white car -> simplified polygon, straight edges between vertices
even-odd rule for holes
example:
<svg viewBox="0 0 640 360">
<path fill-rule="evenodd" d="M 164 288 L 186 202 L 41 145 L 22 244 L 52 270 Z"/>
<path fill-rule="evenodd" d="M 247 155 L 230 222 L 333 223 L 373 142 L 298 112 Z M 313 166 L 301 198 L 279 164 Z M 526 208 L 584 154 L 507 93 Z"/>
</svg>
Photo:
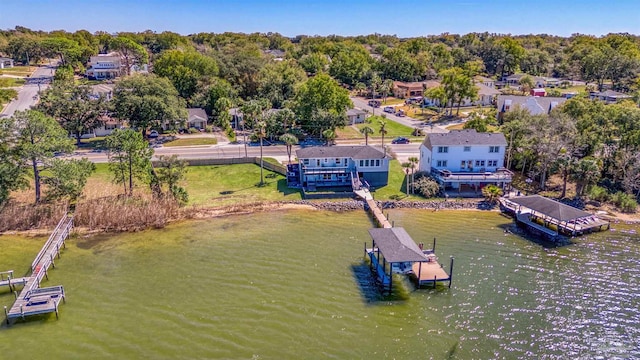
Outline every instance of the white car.
<svg viewBox="0 0 640 360">
<path fill-rule="evenodd" d="M 150 138 L 157 138 L 159 137 L 159 133 L 155 130 L 151 130 L 148 136 Z"/>
</svg>

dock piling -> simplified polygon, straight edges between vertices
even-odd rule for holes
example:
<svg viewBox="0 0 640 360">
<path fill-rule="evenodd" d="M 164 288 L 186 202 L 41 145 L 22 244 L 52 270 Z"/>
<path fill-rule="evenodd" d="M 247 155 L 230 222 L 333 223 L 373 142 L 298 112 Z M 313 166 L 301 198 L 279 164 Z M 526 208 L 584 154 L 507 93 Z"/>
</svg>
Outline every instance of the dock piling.
<svg viewBox="0 0 640 360">
<path fill-rule="evenodd" d="M 433 289 L 436 289 L 437 281 L 437 276 L 434 275 L 433 285 Z"/>
<path fill-rule="evenodd" d="M 454 257 L 450 257 L 450 263 L 449 280 L 449 288 L 451 288 L 452 282 L 453 269 L 454 261 Z"/>
</svg>

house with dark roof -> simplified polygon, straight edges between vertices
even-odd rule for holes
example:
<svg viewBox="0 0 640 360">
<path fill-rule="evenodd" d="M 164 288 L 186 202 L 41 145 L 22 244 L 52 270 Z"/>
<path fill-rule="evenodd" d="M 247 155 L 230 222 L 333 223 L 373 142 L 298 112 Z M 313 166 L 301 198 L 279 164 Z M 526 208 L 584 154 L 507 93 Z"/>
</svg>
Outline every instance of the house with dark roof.
<svg viewBox="0 0 640 360">
<path fill-rule="evenodd" d="M 364 122 L 366 118 L 366 112 L 360 109 L 352 108 L 354 109 L 348 109 L 346 113 L 347 119 L 347 124 L 350 125 L 364 123 Z"/>
<path fill-rule="evenodd" d="M 389 158 L 382 150 L 366 144 L 365 146 L 316 146 L 300 149 L 296 151 L 298 163 L 288 169 L 292 174 L 288 174 L 289 186 L 300 186 L 307 190 L 313 191 L 318 187 L 351 187 L 355 184 L 363 184 L 372 187 L 380 187 L 388 184 Z"/>
<path fill-rule="evenodd" d="M 465 107 L 468 106 L 487 106 L 495 104 L 495 98 L 502 93 L 491 86 L 486 85 L 485 82 L 477 81 L 474 83 L 477 90 L 477 98 L 473 100 L 470 98 L 464 98 L 461 103 L 461 106 Z M 442 106 L 438 100 L 425 97 L 423 103 L 427 106 Z"/>
<path fill-rule="evenodd" d="M 562 104 L 567 101 L 567 98 L 561 97 L 549 97 L 527 96 L 505 95 L 499 95 L 497 98 L 497 117 L 500 121 L 504 115 L 506 113 L 518 107 L 526 110 L 533 115 L 549 114 L 551 110 L 557 106 Z"/>
<path fill-rule="evenodd" d="M 511 183 L 511 172 L 504 167 L 504 158 L 507 145 L 506 139 L 502 133 L 479 133 L 471 128 L 463 130 L 455 130 L 448 133 L 432 133 L 428 134 L 420 147 L 420 155 L 419 170 L 431 173 L 434 177 L 445 189 L 450 188 L 460 191 L 472 189 L 476 191 L 489 184 L 505 187 Z"/>
<path fill-rule="evenodd" d="M 188 113 L 187 126 L 188 128 L 205 129 L 207 124 L 208 117 L 204 109 L 200 108 L 188 108 Z"/>
<path fill-rule="evenodd" d="M 627 100 L 632 99 L 632 96 L 622 93 L 611 90 L 608 90 L 600 92 L 591 92 L 589 96 L 591 100 L 598 100 L 606 102 L 608 104 L 616 103 L 623 100 Z"/>
</svg>

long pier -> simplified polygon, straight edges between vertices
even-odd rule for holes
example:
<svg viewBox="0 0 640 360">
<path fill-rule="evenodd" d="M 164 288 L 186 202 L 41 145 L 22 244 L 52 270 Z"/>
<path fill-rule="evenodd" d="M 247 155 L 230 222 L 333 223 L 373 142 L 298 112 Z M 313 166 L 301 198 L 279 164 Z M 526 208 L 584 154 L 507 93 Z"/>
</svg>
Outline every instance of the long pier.
<svg viewBox="0 0 640 360">
<path fill-rule="evenodd" d="M 44 278 L 48 278 L 48 271 L 50 267 L 55 268 L 55 257 L 60 258 L 60 250 L 65 247 L 65 243 L 73 227 L 73 217 L 65 215 L 60 221 L 32 263 L 30 271 L 30 276 L 24 278 L 12 279 L 13 271 L 6 272 L 9 278 L 6 285 L 14 289 L 16 285 L 22 283 L 23 287 L 19 294 L 15 291 L 16 297 L 16 301 L 8 311 L 6 305 L 4 308 L 7 324 L 9 324 L 17 319 L 25 319 L 25 317 L 30 316 L 55 312 L 57 319 L 58 315 L 58 307 L 60 302 L 66 300 L 63 286 L 56 286 L 44 288 L 40 288 L 40 284 Z"/>
</svg>

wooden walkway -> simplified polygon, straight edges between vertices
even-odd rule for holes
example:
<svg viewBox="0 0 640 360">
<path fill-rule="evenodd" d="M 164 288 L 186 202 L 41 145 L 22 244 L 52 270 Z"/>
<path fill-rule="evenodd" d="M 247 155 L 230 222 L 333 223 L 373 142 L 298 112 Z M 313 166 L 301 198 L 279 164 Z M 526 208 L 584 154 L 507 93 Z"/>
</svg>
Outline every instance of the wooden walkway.
<svg viewBox="0 0 640 360">
<path fill-rule="evenodd" d="M 361 188 L 353 191 L 364 200 L 365 200 L 370 213 L 374 219 L 377 223 L 379 227 L 386 228 L 392 228 L 392 224 L 388 220 L 373 198 L 373 197 L 367 188 Z"/>
<path fill-rule="evenodd" d="M 60 259 L 60 250 L 65 247 L 65 241 L 68 238 L 73 227 L 73 217 L 65 215 L 60 221 L 57 226 L 32 263 L 31 268 L 31 274 L 28 278 L 23 278 L 24 286 L 20 294 L 16 296 L 16 300 L 11 309 L 4 308 L 7 322 L 8 325 L 12 321 L 20 318 L 23 319 L 28 316 L 55 312 L 58 318 L 58 306 L 60 302 L 65 300 L 64 290 L 62 286 L 56 286 L 45 288 L 39 288 L 40 284 L 44 277 L 48 278 L 48 271 L 50 267 L 55 267 L 54 260 L 56 256 Z M 13 279 L 10 283 L 14 284 Z"/>
</svg>

